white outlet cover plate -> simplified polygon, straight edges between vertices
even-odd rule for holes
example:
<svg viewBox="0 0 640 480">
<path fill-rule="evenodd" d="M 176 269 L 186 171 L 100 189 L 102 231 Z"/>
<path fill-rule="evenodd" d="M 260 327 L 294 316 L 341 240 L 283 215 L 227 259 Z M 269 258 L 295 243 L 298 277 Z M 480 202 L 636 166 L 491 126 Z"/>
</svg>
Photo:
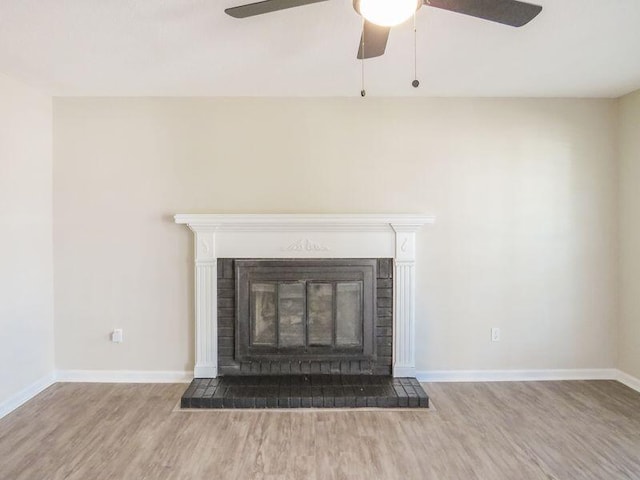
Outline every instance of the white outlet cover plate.
<svg viewBox="0 0 640 480">
<path fill-rule="evenodd" d="M 491 331 L 491 338 L 493 342 L 501 341 L 500 340 L 500 329 L 498 328 L 492 328 Z"/>
<path fill-rule="evenodd" d="M 123 330 L 121 329 L 114 329 L 111 335 L 111 339 L 113 343 L 122 343 L 123 339 Z"/>
</svg>

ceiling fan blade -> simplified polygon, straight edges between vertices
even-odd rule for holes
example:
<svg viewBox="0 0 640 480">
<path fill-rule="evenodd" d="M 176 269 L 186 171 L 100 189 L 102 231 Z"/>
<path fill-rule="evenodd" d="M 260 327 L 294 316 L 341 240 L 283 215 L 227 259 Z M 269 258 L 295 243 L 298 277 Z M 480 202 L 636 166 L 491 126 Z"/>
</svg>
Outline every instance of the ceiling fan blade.
<svg viewBox="0 0 640 480">
<path fill-rule="evenodd" d="M 541 11 L 543 7 L 515 0 L 424 0 L 424 5 L 447 10 L 515 27 L 523 26 L 537 16 Z"/>
<path fill-rule="evenodd" d="M 244 18 L 263 14 L 272 12 L 306 5 L 326 1 L 328 0 L 265 0 L 258 2 L 239 6 L 225 9 L 225 13 L 235 18 Z"/>
<path fill-rule="evenodd" d="M 380 56 L 384 54 L 390 30 L 390 28 L 376 25 L 370 22 L 365 20 L 358 51 L 357 58 L 360 59 L 365 59 Z M 363 46 L 364 48 L 364 56 L 363 53 Z"/>
</svg>

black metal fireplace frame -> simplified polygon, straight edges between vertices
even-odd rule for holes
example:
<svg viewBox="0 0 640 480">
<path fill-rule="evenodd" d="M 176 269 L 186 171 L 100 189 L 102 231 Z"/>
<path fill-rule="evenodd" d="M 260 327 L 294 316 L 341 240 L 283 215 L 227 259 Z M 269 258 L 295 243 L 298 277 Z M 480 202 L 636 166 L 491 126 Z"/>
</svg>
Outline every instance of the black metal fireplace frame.
<svg viewBox="0 0 640 480">
<path fill-rule="evenodd" d="M 376 259 L 270 259 L 236 259 L 235 264 L 236 294 L 236 318 L 235 359 L 240 362 L 253 361 L 330 361 L 334 362 L 357 361 L 376 362 Z M 359 346 L 341 347 L 335 346 L 335 324 L 334 328 L 334 341 L 331 347 L 309 345 L 307 335 L 304 347 L 275 348 L 263 346 L 257 347 L 251 344 L 250 320 L 252 313 L 249 300 L 252 282 L 274 283 L 304 282 L 306 290 L 307 285 L 317 282 L 333 284 L 335 310 L 335 292 L 337 282 L 359 282 L 362 286 L 362 342 Z M 309 315 L 305 304 L 305 316 Z M 334 323 L 336 317 L 334 310 Z"/>
</svg>

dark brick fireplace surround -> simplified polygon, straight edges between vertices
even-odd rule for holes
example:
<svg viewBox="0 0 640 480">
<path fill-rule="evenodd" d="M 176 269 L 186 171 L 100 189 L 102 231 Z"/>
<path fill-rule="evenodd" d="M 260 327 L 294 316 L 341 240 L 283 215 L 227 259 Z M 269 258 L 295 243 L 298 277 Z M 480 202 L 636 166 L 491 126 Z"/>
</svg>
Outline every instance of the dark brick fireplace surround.
<svg viewBox="0 0 640 480">
<path fill-rule="evenodd" d="M 292 374 L 362 374 L 391 375 L 392 361 L 392 340 L 393 276 L 392 259 L 375 259 L 375 289 L 376 307 L 373 313 L 373 325 L 375 348 L 372 358 L 364 360 L 304 360 L 305 357 L 250 361 L 238 361 L 235 354 L 236 338 L 235 326 L 237 320 L 236 289 L 236 271 L 234 259 L 218 259 L 218 349 L 219 371 L 221 375 Z M 334 259 L 326 261 L 330 263 L 335 263 Z"/>
</svg>

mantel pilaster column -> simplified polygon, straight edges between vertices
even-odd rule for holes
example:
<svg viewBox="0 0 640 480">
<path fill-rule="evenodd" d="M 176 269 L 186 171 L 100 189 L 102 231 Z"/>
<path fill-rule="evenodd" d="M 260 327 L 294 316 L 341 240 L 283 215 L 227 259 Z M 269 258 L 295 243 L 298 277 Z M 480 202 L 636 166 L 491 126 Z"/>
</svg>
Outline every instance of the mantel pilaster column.
<svg viewBox="0 0 640 480">
<path fill-rule="evenodd" d="M 217 321 L 217 261 L 215 243 L 215 227 L 189 226 L 194 233 L 195 243 L 195 339 L 195 357 L 194 378 L 217 378 L 218 346 Z"/>
<path fill-rule="evenodd" d="M 415 232 L 420 226 L 395 224 L 390 224 L 395 232 L 394 308 L 393 349 L 393 377 L 416 377 L 415 354 L 415 263 L 416 257 Z"/>
</svg>

